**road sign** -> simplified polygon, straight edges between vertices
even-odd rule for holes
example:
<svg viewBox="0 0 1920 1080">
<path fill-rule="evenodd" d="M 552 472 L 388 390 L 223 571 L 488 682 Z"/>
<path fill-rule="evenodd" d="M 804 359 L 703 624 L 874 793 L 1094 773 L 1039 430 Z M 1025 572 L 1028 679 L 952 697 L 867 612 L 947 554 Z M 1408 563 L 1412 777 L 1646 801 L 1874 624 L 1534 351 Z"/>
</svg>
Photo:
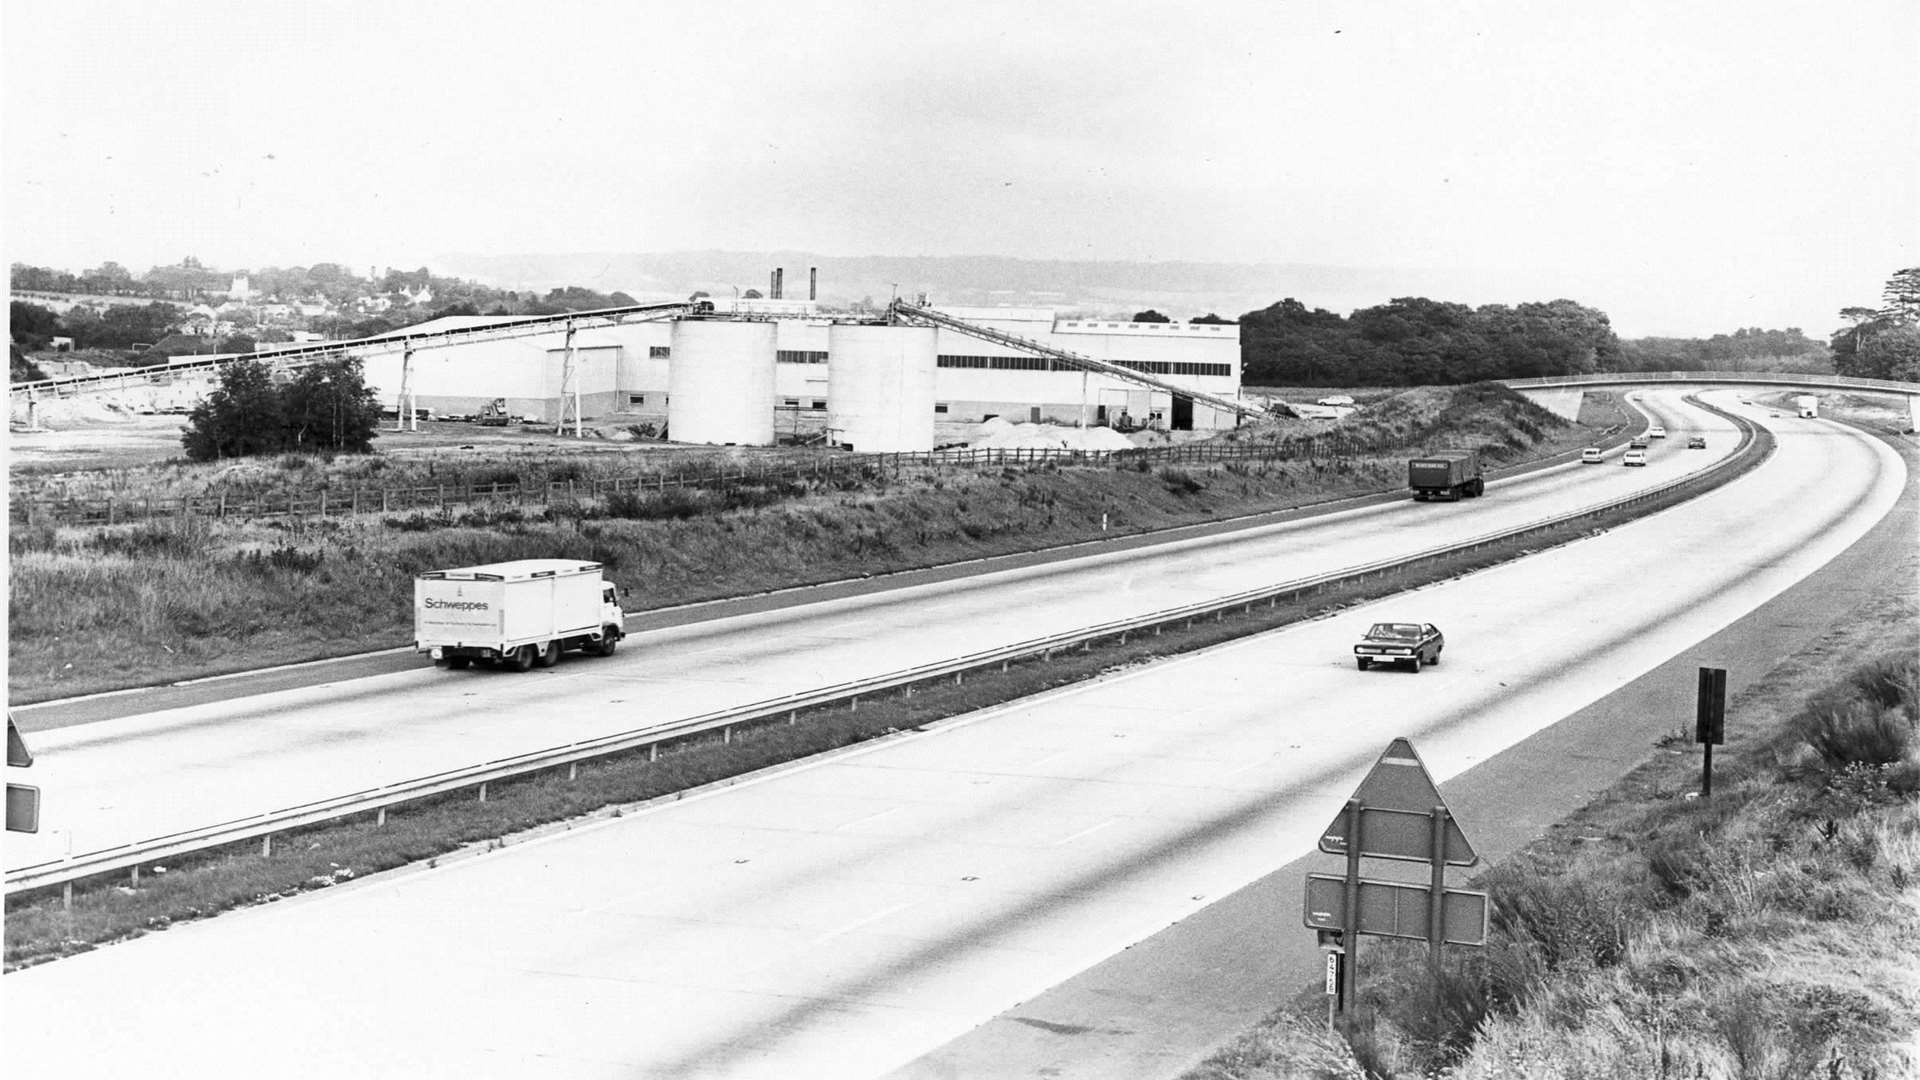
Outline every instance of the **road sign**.
<svg viewBox="0 0 1920 1080">
<path fill-rule="evenodd" d="M 1445 804 L 1433 780 L 1407 739 L 1395 738 L 1351 797 L 1360 804 L 1360 856 L 1423 862 L 1432 862 L 1434 846 L 1430 828 L 1432 810 Z M 1445 829 L 1445 864 L 1471 867 L 1479 858 L 1457 823 L 1449 815 Z M 1324 831 L 1318 845 L 1322 852 L 1341 855 L 1349 854 L 1348 816 L 1344 809 Z"/>
<path fill-rule="evenodd" d="M 38 787 L 7 783 L 5 793 L 5 831 L 38 833 L 40 801 L 40 793 Z"/>
<path fill-rule="evenodd" d="M 1711 745 L 1724 744 L 1724 727 L 1726 684 L 1726 669 L 1702 667 L 1698 669 L 1698 689 L 1696 723 L 1696 743 Z"/>
<path fill-rule="evenodd" d="M 32 755 L 25 745 L 12 716 L 9 710 L 7 718 L 7 767 L 30 767 L 34 761 Z"/>
<path fill-rule="evenodd" d="M 1339 953 L 1329 952 L 1325 954 L 1325 993 L 1330 996 L 1336 995 L 1338 991 Z"/>
<path fill-rule="evenodd" d="M 1363 878 L 1358 881 L 1358 933 L 1428 941 L 1431 889 L 1429 885 Z M 1453 944 L 1483 946 L 1487 937 L 1489 910 L 1487 892 L 1448 888 L 1442 892 L 1442 941 Z M 1340 929 L 1346 925 L 1346 878 L 1337 875 L 1309 874 L 1307 883 L 1304 916 L 1305 926 L 1315 929 Z"/>
</svg>

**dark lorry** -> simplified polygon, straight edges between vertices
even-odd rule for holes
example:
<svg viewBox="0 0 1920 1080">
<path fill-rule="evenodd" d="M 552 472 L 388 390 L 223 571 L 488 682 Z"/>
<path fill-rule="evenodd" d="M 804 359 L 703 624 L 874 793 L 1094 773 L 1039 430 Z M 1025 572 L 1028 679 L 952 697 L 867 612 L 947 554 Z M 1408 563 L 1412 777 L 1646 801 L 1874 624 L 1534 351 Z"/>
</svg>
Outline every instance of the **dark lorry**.
<svg viewBox="0 0 1920 1080">
<path fill-rule="evenodd" d="M 1485 491 L 1479 454 L 1474 450 L 1448 450 L 1413 458 L 1409 463 L 1409 484 L 1416 500 L 1442 499 L 1456 501 L 1463 497 L 1477 497 Z"/>
</svg>

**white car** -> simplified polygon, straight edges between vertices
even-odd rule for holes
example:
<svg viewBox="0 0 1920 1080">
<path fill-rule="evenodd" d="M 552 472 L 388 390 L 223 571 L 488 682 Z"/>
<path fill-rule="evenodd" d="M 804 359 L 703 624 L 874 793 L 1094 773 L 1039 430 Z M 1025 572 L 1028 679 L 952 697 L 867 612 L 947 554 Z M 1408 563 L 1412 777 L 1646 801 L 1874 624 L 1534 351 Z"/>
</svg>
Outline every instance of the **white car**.
<svg viewBox="0 0 1920 1080">
<path fill-rule="evenodd" d="M 1650 438 L 1663 438 L 1667 437 L 1666 429 L 1662 426 L 1655 425 L 1649 428 L 1647 433 Z"/>
<path fill-rule="evenodd" d="M 1644 467 L 1647 463 L 1647 456 L 1645 450 L 1630 449 L 1624 454 L 1622 464 L 1626 466 L 1640 466 Z"/>
<path fill-rule="evenodd" d="M 1597 448 L 1587 448 L 1582 451 L 1581 460 L 1582 464 L 1597 464 L 1602 463 L 1603 458 L 1601 449 Z"/>
</svg>

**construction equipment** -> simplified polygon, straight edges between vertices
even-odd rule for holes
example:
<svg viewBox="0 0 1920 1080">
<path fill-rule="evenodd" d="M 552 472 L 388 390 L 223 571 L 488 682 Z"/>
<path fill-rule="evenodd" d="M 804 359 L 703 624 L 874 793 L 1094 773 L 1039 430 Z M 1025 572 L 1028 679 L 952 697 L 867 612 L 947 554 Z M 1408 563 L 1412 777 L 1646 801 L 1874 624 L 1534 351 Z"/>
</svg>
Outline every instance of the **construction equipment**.
<svg viewBox="0 0 1920 1080">
<path fill-rule="evenodd" d="M 476 422 L 481 426 L 508 426 L 512 419 L 507 409 L 506 398 L 496 398 L 482 405 L 476 417 Z"/>
</svg>

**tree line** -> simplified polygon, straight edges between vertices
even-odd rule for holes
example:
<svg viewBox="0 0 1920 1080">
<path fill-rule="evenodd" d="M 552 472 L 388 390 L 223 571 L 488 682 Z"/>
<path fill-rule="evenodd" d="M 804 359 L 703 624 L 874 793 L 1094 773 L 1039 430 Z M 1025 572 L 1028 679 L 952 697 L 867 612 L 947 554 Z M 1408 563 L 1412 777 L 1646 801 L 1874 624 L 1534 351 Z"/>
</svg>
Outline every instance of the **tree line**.
<svg viewBox="0 0 1920 1080">
<path fill-rule="evenodd" d="M 1920 266 L 1896 271 L 1884 285 L 1881 307 L 1845 307 L 1838 315 L 1851 325 L 1835 332 L 1831 343 L 1834 371 L 1847 376 L 1920 382 Z"/>
<path fill-rule="evenodd" d="M 262 361 L 240 360 L 222 367 L 217 385 L 189 414 L 181 441 L 187 457 L 195 462 L 289 451 L 362 453 L 370 451 L 382 412 L 375 391 L 366 385 L 361 362 L 351 357 L 313 363 L 277 383 L 273 370 Z"/>
</svg>

